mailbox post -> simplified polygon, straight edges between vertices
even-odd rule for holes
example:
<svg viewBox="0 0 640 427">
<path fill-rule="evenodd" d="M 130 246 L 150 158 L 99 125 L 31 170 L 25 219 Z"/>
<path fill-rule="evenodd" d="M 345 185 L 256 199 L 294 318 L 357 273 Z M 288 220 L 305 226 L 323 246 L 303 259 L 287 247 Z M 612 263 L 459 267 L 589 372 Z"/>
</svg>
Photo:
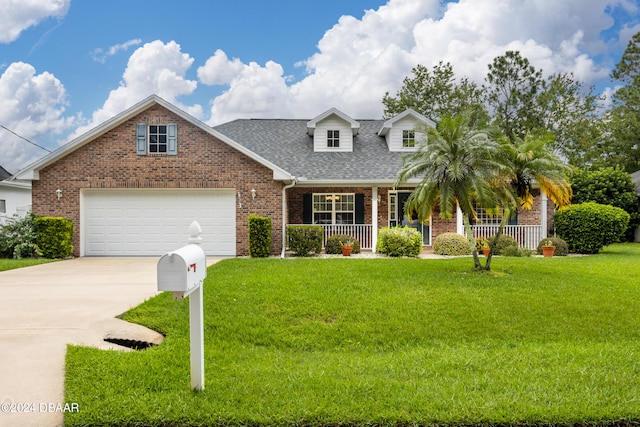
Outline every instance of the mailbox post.
<svg viewBox="0 0 640 427">
<path fill-rule="evenodd" d="M 203 309 L 203 283 L 207 273 L 206 266 L 206 256 L 200 245 L 201 241 L 201 226 L 194 220 L 189 229 L 190 235 L 188 245 L 162 256 L 158 262 L 157 269 L 157 283 L 159 291 L 169 291 L 173 292 L 174 299 L 182 299 L 189 295 L 190 353 L 191 389 L 196 390 L 204 390 L 204 332 Z"/>
</svg>

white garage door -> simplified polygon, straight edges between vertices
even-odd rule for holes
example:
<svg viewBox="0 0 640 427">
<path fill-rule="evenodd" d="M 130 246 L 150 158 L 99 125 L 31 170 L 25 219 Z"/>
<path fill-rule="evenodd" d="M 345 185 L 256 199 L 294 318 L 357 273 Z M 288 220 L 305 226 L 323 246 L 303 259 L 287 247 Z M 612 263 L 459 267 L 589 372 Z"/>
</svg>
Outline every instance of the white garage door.
<svg viewBox="0 0 640 427">
<path fill-rule="evenodd" d="M 202 228 L 203 248 L 208 256 L 235 256 L 235 190 L 182 190 L 84 190 L 83 195 L 82 209 L 84 256 L 158 256 L 185 245 L 189 236 L 189 225 L 196 219 Z"/>
</svg>

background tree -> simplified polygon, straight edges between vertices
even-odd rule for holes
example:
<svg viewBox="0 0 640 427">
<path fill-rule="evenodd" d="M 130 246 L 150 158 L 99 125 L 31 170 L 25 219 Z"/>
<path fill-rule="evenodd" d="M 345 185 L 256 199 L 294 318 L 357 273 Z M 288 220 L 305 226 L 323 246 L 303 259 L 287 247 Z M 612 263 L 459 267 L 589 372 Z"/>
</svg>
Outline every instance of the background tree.
<svg viewBox="0 0 640 427">
<path fill-rule="evenodd" d="M 612 78 L 620 81 L 624 85 L 616 91 L 613 97 L 613 107 L 607 117 L 607 124 L 610 131 L 610 137 L 607 144 L 602 147 L 602 156 L 605 163 L 610 166 L 620 166 L 630 173 L 640 170 L 640 32 L 635 34 L 629 42 L 621 59 L 611 74 Z"/>
<path fill-rule="evenodd" d="M 430 69 L 422 65 L 418 65 L 412 69 L 413 77 L 406 77 L 403 82 L 403 86 L 397 93 L 395 97 L 390 96 L 388 91 L 383 97 L 384 117 L 389 118 L 410 108 L 418 112 L 436 123 L 446 115 L 466 115 L 470 124 L 474 126 L 482 127 L 488 123 L 489 118 L 482 101 L 482 92 L 480 87 L 465 77 L 458 80 L 454 73 L 452 64 L 442 62 Z"/>
<path fill-rule="evenodd" d="M 540 116 L 541 130 L 554 136 L 549 142 L 553 149 L 575 166 L 584 167 L 598 162 L 598 145 L 602 142 L 603 132 L 602 121 L 598 111 L 600 102 L 604 98 L 594 95 L 594 88 L 585 88 L 582 83 L 576 80 L 572 74 L 556 74 L 549 77 L 545 83 L 543 89 L 536 99 L 536 113 Z M 531 129 L 535 133 L 539 133 L 535 129 Z"/>
<path fill-rule="evenodd" d="M 528 59 L 521 56 L 518 51 L 508 51 L 503 55 L 495 58 L 489 66 L 489 71 L 486 77 L 487 84 L 483 86 L 485 99 L 495 123 L 504 133 L 510 139 L 517 137 L 523 138 L 528 131 L 543 128 L 543 123 L 537 112 L 537 98 L 544 90 L 544 80 L 542 76 L 542 70 L 537 70 L 530 64 Z"/>
</svg>

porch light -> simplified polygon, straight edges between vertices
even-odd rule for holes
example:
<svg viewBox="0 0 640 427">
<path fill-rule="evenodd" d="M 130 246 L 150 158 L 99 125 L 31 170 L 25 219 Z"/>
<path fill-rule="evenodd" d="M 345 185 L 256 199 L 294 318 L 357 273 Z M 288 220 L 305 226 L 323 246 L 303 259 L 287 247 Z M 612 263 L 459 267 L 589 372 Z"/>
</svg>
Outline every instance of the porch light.
<svg viewBox="0 0 640 427">
<path fill-rule="evenodd" d="M 256 190 L 254 189 L 252 189 L 251 192 L 252 199 L 255 199 L 256 195 Z"/>
<path fill-rule="evenodd" d="M 58 200 L 60 200 L 62 196 L 62 191 L 59 187 L 55 192 Z"/>
</svg>

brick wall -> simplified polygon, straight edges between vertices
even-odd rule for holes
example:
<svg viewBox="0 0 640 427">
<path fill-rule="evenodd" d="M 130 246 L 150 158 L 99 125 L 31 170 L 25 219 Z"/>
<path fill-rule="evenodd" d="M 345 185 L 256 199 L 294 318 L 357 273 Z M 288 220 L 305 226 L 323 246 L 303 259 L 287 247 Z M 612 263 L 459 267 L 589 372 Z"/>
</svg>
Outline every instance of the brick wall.
<svg viewBox="0 0 640 427">
<path fill-rule="evenodd" d="M 54 163 L 40 172 L 40 179 L 32 182 L 33 212 L 39 215 L 63 216 L 73 220 L 75 228 L 73 243 L 75 255 L 79 256 L 80 240 L 80 190 L 88 188 L 231 188 L 242 194 L 242 209 L 236 204 L 236 255 L 248 255 L 248 216 L 254 213 L 272 218 L 273 229 L 271 253 L 278 254 L 281 250 L 282 215 L 281 208 L 282 184 L 274 181 L 272 171 L 240 153 L 192 124 L 160 106 L 156 105 L 125 122 Z M 178 156 L 159 155 L 136 155 L 136 123 L 159 124 L 177 123 L 178 127 Z M 55 192 L 60 187 L 64 196 L 58 202 Z M 251 189 L 255 189 L 258 197 L 251 199 Z"/>
</svg>

